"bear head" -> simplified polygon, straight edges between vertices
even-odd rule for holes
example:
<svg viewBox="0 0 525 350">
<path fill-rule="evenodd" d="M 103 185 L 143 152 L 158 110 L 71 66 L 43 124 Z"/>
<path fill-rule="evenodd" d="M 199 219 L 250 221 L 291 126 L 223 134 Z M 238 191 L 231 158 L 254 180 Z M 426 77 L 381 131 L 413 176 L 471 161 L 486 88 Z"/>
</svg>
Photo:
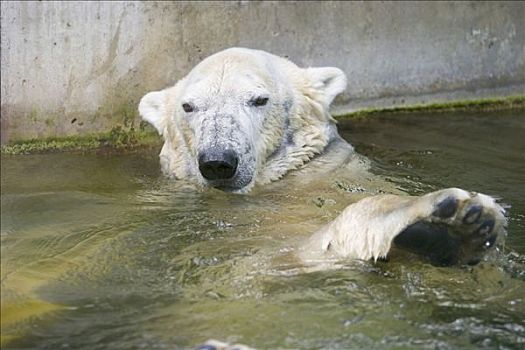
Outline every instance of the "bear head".
<svg viewBox="0 0 525 350">
<path fill-rule="evenodd" d="M 258 50 L 239 48 L 231 48 L 212 55 L 204 60 L 174 86 L 161 91 L 150 92 L 141 99 L 139 109 L 140 116 L 155 127 L 165 142 L 160 155 L 162 169 L 167 175 L 232 192 L 247 192 L 256 183 L 263 184 L 280 178 L 289 171 L 302 166 L 315 156 L 321 154 L 330 141 L 338 137 L 335 122 L 328 112 L 331 101 L 346 88 L 346 77 L 340 69 L 331 67 L 301 69 L 286 59 Z"/>
</svg>

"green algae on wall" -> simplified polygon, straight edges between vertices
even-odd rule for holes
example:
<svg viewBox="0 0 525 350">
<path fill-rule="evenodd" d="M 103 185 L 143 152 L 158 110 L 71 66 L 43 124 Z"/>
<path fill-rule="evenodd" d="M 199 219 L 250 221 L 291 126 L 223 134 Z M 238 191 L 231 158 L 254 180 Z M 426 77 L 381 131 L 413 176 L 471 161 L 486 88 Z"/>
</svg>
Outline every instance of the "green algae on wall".
<svg viewBox="0 0 525 350">
<path fill-rule="evenodd" d="M 134 148 L 145 146 L 153 146 L 161 143 L 161 138 L 154 129 L 147 123 L 140 120 L 137 109 L 125 103 L 113 113 L 107 112 L 103 112 L 96 114 L 75 117 L 71 120 L 71 124 L 78 124 L 83 127 L 85 119 L 91 119 L 90 124 L 95 124 L 97 119 L 102 119 L 113 125 L 109 132 L 94 132 L 87 134 L 41 138 L 37 137 L 33 137 L 29 139 L 14 141 L 1 146 L 1 153 L 11 155 L 66 151 L 83 151 L 106 148 L 106 149 L 127 150 Z M 54 122 L 54 118 L 50 117 L 40 116 L 47 126 L 53 126 Z M 38 120 L 36 111 L 33 119 Z"/>
<path fill-rule="evenodd" d="M 128 150 L 139 147 L 160 145 L 162 140 L 157 133 L 149 128 L 141 131 L 129 130 L 124 130 L 121 126 L 117 126 L 107 133 L 84 136 L 74 136 L 53 138 L 37 139 L 16 142 L 8 145 L 2 145 L 0 153 L 12 155 L 41 153 L 46 152 L 71 151 L 85 151 L 104 148 L 108 148 L 122 150 Z"/>
<path fill-rule="evenodd" d="M 386 108 L 370 108 L 358 110 L 354 112 L 336 116 L 337 119 L 346 118 L 366 117 L 379 114 L 390 113 L 408 113 L 417 112 L 421 113 L 428 112 L 448 112 L 468 110 L 469 111 L 490 111 L 502 109 L 518 109 L 525 108 L 525 96 L 509 96 L 509 97 L 481 99 L 475 100 L 453 101 L 449 102 L 424 104 Z"/>
<path fill-rule="evenodd" d="M 133 113 L 123 113 L 122 125 L 118 125 L 112 128 L 110 132 L 83 136 L 76 136 L 36 139 L 15 142 L 1 147 L 1 153 L 13 155 L 63 151 L 84 151 L 103 148 L 108 148 L 122 150 L 128 150 L 140 147 L 160 145 L 162 140 L 155 130 L 144 122 L 139 123 L 138 131 L 134 128 Z M 366 117 L 381 114 L 394 113 L 433 112 L 470 111 L 474 110 L 487 111 L 502 109 L 525 109 L 525 96 L 515 96 L 511 97 L 447 102 L 379 109 L 365 109 L 336 117 L 337 119 Z"/>
</svg>

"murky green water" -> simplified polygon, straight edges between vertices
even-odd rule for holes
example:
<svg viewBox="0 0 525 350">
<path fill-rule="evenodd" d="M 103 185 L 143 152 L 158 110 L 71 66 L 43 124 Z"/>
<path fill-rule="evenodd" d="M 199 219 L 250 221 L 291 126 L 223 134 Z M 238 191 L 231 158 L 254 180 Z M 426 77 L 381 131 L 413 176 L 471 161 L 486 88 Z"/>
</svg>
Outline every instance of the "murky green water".
<svg viewBox="0 0 525 350">
<path fill-rule="evenodd" d="M 355 261 L 342 264 L 341 269 L 304 273 L 287 252 L 300 240 L 337 215 L 345 205 L 374 190 L 373 182 L 354 183 L 352 177 L 339 174 L 335 178 L 301 188 L 284 180 L 249 195 L 233 195 L 215 191 L 199 192 L 186 184 L 167 181 L 160 174 L 156 149 L 128 154 L 57 154 L 2 157 L 1 207 L 2 211 L 2 349 L 188 349 L 210 338 L 244 343 L 258 348 L 337 349 L 444 349 L 475 348 L 524 349 L 525 343 L 525 111 L 476 114 L 399 115 L 341 122 L 340 133 L 373 161 L 373 172 L 386 176 L 393 185 L 413 194 L 454 186 L 497 195 L 510 205 L 510 228 L 505 250 L 493 261 L 470 268 L 437 268 L 417 260 L 401 259 L 377 263 Z"/>
</svg>

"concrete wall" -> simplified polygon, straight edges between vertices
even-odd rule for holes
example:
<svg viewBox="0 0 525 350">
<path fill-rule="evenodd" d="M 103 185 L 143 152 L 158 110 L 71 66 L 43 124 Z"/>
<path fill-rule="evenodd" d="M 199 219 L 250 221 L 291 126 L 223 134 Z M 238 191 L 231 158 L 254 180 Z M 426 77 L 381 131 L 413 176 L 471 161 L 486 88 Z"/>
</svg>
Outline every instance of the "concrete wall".
<svg viewBox="0 0 525 350">
<path fill-rule="evenodd" d="M 384 106 L 456 99 L 464 99 L 525 93 L 525 3 L 515 2 L 263 2 L 49 2 L 3 2 L 1 7 L 1 138 L 3 143 L 27 138 L 83 134 L 110 130 L 114 125 L 136 123 L 136 107 L 140 97 L 149 91 L 163 88 L 176 82 L 204 57 L 227 47 L 240 46 L 263 49 L 287 57 L 302 66 L 338 66 L 349 76 L 349 86 L 345 94 L 336 100 L 335 113 L 370 106 Z"/>
</svg>

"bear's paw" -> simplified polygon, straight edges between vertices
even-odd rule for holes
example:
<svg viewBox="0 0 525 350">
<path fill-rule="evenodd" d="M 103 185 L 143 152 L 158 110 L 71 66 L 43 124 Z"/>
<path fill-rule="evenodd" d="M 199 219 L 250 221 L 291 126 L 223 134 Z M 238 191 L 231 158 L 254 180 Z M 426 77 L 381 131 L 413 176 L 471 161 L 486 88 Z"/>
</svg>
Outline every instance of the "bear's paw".
<svg viewBox="0 0 525 350">
<path fill-rule="evenodd" d="M 480 262 L 484 256 L 502 240 L 506 233 L 507 222 L 505 216 L 505 209 L 493 198 L 483 194 L 452 188 L 432 193 L 426 196 L 421 197 L 421 201 L 429 201 L 432 206 L 432 210 L 429 216 L 421 218 L 401 231 L 394 239 L 394 244 L 399 247 L 429 258 L 433 264 L 443 266 L 458 264 L 465 264 L 474 265 Z"/>
</svg>

